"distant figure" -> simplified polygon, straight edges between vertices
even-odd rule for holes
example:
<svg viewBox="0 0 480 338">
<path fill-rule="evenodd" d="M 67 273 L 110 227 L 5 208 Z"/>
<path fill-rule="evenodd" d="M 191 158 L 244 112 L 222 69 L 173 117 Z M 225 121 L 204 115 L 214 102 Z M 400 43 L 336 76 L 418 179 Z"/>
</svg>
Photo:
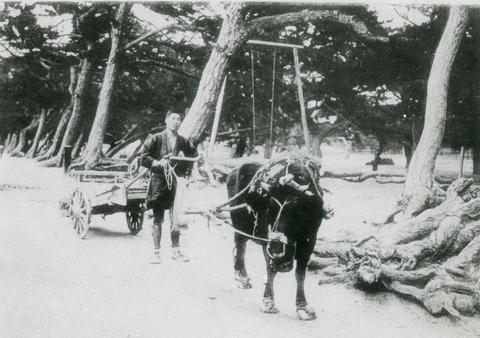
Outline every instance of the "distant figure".
<svg viewBox="0 0 480 338">
<path fill-rule="evenodd" d="M 153 209 L 154 220 L 152 230 L 152 234 L 154 246 L 154 251 L 151 263 L 156 264 L 160 263 L 160 250 L 161 236 L 165 210 L 172 208 L 175 196 L 176 188 L 176 182 L 175 175 L 182 177 L 186 176 L 190 170 L 190 165 L 186 162 L 177 161 L 177 163 L 169 160 L 169 156 L 175 156 L 181 153 L 188 157 L 193 157 L 197 155 L 197 151 L 191 142 L 179 135 L 177 132 L 181 122 L 181 118 L 179 114 L 171 111 L 167 113 L 165 121 L 166 125 L 166 129 L 149 137 L 142 146 L 140 153 L 140 161 L 141 165 L 151 170 L 151 179 L 146 198 L 146 205 L 147 209 Z M 170 230 L 172 245 L 172 258 L 176 260 L 185 262 L 189 259 L 180 249 L 180 232 L 176 224 L 172 221 Z"/>
<path fill-rule="evenodd" d="M 274 129 L 274 152 L 276 153 L 280 153 L 286 150 L 287 150 L 286 141 L 286 136 L 285 131 L 281 128 L 277 126 Z"/>
<path fill-rule="evenodd" d="M 239 158 L 243 157 L 247 149 L 247 138 L 245 137 L 240 137 L 239 141 L 237 142 L 235 151 L 233 155 L 233 158 Z"/>
</svg>

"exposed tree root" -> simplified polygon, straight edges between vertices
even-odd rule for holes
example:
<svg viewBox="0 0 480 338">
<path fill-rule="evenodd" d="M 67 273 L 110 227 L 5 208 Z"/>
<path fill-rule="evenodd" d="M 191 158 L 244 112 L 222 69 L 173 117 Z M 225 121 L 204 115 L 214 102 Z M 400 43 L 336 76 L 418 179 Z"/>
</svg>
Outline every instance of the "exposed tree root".
<svg viewBox="0 0 480 338">
<path fill-rule="evenodd" d="M 396 173 L 376 172 L 364 172 L 360 171 L 350 172 L 339 172 L 325 171 L 322 177 L 331 178 L 336 178 L 345 180 L 349 182 L 360 183 L 365 181 L 373 177 L 377 182 L 382 184 L 393 183 L 405 183 L 406 178 L 405 174 Z M 434 178 L 439 185 L 449 184 L 453 182 L 452 178 L 442 176 L 438 176 Z"/>
<path fill-rule="evenodd" d="M 333 178 L 337 178 L 345 180 L 351 182 L 359 183 L 371 178 L 392 178 L 393 183 L 399 179 L 405 179 L 405 174 L 398 174 L 378 172 L 343 172 L 337 173 L 329 171 L 324 171 L 323 177 Z"/>
<path fill-rule="evenodd" d="M 69 170 L 87 170 L 110 171 L 127 171 L 129 165 L 126 161 L 108 158 L 103 158 L 92 167 L 88 165 L 87 161 L 83 158 L 79 158 L 79 159 L 75 161 L 70 165 Z"/>
<path fill-rule="evenodd" d="M 59 151 L 56 155 L 48 159 L 39 162 L 39 165 L 45 167 L 58 167 L 61 165 L 63 157 L 62 151 Z"/>
<path fill-rule="evenodd" d="M 444 202 L 432 209 L 428 209 L 412 219 L 382 227 L 373 234 L 357 242 L 334 242 L 318 241 L 314 251 L 315 256 L 308 267 L 322 271 L 319 284 L 332 283 L 349 283 L 367 289 L 379 288 L 405 296 L 421 304 L 431 313 L 435 315 L 447 313 L 456 317 L 480 313 L 480 197 L 477 197 L 480 191 L 480 186 L 472 184 L 473 180 L 461 178 L 451 184 L 447 192 Z"/>
</svg>

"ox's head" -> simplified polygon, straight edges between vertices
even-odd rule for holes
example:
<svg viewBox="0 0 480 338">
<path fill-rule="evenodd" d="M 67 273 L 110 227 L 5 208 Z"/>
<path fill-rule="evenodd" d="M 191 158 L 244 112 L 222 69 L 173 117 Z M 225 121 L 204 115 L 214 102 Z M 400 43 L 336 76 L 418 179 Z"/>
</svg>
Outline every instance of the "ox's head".
<svg viewBox="0 0 480 338">
<path fill-rule="evenodd" d="M 270 266 L 275 270 L 282 272 L 291 270 L 297 251 L 304 251 L 305 246 L 309 246 L 314 244 L 316 234 L 322 218 L 322 208 L 323 202 L 322 193 L 318 184 L 319 173 L 317 164 L 302 157 L 293 159 L 279 160 L 259 174 L 255 183 L 255 194 L 258 195 L 253 207 L 257 214 L 257 225 L 259 233 L 263 232 L 268 239 L 266 250 Z"/>
</svg>

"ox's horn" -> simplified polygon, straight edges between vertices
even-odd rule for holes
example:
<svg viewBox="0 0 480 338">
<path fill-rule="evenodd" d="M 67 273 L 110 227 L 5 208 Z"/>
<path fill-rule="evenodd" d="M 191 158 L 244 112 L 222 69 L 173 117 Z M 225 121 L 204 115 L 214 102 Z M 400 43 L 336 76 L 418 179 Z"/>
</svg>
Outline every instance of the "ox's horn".
<svg viewBox="0 0 480 338">
<path fill-rule="evenodd" d="M 272 187 L 271 185 L 265 182 L 262 181 L 261 180 L 260 185 L 264 191 L 265 190 L 266 192 L 270 192 L 270 191 Z"/>
<path fill-rule="evenodd" d="M 310 191 L 308 190 L 309 186 L 310 185 L 300 185 L 294 181 L 292 180 L 284 184 L 286 185 L 293 188 L 299 192 L 304 194 L 308 196 L 314 196 L 314 194 Z"/>
<path fill-rule="evenodd" d="M 286 175 L 285 175 L 279 178 L 279 182 L 281 185 L 285 185 L 293 180 L 294 176 L 292 174 L 288 174 Z"/>
<path fill-rule="evenodd" d="M 299 192 L 306 194 L 308 196 L 315 196 L 312 192 L 308 190 L 309 186 L 310 185 L 299 185 L 293 178 L 295 177 L 291 174 L 286 174 L 288 175 L 282 176 L 279 180 L 280 185 L 285 185 L 293 188 Z"/>
</svg>

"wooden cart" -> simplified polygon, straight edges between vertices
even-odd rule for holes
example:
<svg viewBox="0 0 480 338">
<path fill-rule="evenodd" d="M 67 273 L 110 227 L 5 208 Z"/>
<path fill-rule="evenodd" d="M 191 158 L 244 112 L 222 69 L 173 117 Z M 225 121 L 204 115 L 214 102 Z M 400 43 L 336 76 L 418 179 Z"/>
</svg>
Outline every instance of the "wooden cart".
<svg viewBox="0 0 480 338">
<path fill-rule="evenodd" d="M 136 235 L 142 228 L 144 217 L 144 203 L 148 187 L 148 170 L 136 168 L 134 171 L 130 169 L 126 171 L 99 171 L 73 170 L 69 172 L 69 175 L 75 178 L 77 183 L 74 188 L 69 201 L 69 213 L 76 235 L 82 239 L 86 236 L 90 226 L 91 220 L 91 216 L 96 215 L 104 216 L 121 212 L 125 213 L 127 226 L 131 234 Z"/>
</svg>

